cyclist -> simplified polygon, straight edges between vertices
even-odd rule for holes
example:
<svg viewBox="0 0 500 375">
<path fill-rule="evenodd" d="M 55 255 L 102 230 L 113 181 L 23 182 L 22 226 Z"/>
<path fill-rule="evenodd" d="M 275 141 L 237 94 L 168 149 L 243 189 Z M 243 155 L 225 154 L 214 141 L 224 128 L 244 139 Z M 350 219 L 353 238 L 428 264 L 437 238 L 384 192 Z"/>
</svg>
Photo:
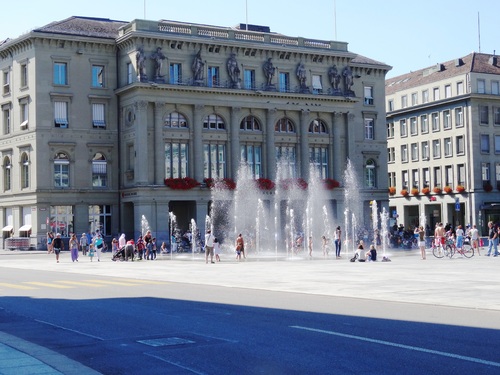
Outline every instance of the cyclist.
<svg viewBox="0 0 500 375">
<path fill-rule="evenodd" d="M 436 227 L 434 235 L 435 240 L 435 244 L 437 248 L 441 248 L 441 252 L 442 250 L 443 252 L 446 239 L 445 238 L 445 230 L 442 222 L 439 222 Z"/>
</svg>

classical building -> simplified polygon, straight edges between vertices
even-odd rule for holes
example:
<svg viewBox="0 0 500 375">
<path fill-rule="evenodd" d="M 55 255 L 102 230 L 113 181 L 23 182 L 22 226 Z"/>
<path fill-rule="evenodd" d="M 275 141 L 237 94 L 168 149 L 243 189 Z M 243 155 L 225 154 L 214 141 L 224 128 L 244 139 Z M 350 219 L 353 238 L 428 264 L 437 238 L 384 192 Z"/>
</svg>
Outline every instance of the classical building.
<svg viewBox="0 0 500 375">
<path fill-rule="evenodd" d="M 235 180 L 240 163 L 245 162 L 256 179 L 276 180 L 277 161 L 287 162 L 292 177 L 308 180 L 310 164 L 315 166 L 321 178 L 342 181 L 348 159 L 359 174 L 361 203 L 369 219 L 370 202 L 375 199 L 387 208 L 387 162 L 385 128 L 384 82 L 389 66 L 348 51 L 347 43 L 285 36 L 260 26 L 219 27 L 178 22 L 138 20 L 123 22 L 94 18 L 72 17 L 32 31 L 15 39 L 3 41 L 0 46 L 0 68 L 2 80 L 0 152 L 3 177 L 0 182 L 0 222 L 4 237 L 29 237 L 35 246 L 42 246 L 47 232 L 78 233 L 100 230 L 108 237 L 123 232 L 129 237 L 139 236 L 146 220 L 160 242 L 169 238 L 169 214 L 175 211 L 180 229 L 189 229 L 190 220 L 194 219 L 203 226 L 211 205 L 210 181 L 224 178 Z M 341 220 L 344 210 L 344 188 L 329 190 L 334 215 Z M 175 189 L 181 182 L 197 185 L 191 189 Z"/>
<path fill-rule="evenodd" d="M 388 165 L 391 215 L 406 227 L 417 225 L 425 220 L 432 230 L 438 221 L 455 225 L 476 224 L 485 235 L 488 221 L 500 222 L 500 61 L 494 54 L 472 53 L 467 56 L 386 80 L 386 92 Z"/>
</svg>

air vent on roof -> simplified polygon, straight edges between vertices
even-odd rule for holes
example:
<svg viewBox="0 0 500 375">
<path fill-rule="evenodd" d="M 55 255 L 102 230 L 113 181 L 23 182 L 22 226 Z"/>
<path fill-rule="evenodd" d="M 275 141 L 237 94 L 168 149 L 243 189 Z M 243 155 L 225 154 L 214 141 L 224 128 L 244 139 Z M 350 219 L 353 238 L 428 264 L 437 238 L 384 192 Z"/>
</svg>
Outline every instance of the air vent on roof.
<svg viewBox="0 0 500 375">
<path fill-rule="evenodd" d="M 463 60 L 461 58 L 457 58 L 456 60 L 455 58 L 455 66 L 458 67 L 463 65 Z"/>
<path fill-rule="evenodd" d="M 436 72 L 444 71 L 444 64 L 442 64 L 438 63 L 438 64 L 423 71 L 423 75 L 424 77 Z"/>
</svg>

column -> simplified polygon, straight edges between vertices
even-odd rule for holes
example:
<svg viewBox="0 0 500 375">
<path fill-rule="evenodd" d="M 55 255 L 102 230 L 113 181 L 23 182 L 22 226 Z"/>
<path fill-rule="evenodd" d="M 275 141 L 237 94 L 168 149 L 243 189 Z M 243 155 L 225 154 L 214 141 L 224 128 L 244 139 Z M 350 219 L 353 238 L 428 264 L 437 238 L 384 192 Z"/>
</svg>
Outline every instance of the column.
<svg viewBox="0 0 500 375">
<path fill-rule="evenodd" d="M 231 172 L 230 177 L 236 180 L 239 166 L 240 158 L 240 153 L 239 130 L 240 132 L 239 119 L 241 108 L 239 107 L 232 107 L 231 112 L 230 137 L 230 153 L 231 157 L 227 160 L 230 164 L 228 167 Z"/>
<path fill-rule="evenodd" d="M 275 127 L 276 109 L 268 109 L 266 116 L 266 121 L 267 135 L 265 140 L 266 154 L 266 167 L 267 175 L 266 177 L 274 181 L 275 181 L 276 177 L 276 164 L 275 141 Z"/>
<path fill-rule="evenodd" d="M 141 101 L 136 103 L 135 102 L 136 116 L 135 141 L 135 159 L 134 172 L 136 185 L 148 185 L 148 142 L 147 119 L 147 115 L 148 101 Z"/>
<path fill-rule="evenodd" d="M 308 127 L 309 110 L 302 110 L 300 117 L 299 148 L 299 152 L 300 170 L 298 175 L 307 181 L 309 180 L 309 140 L 308 133 L 309 125 Z"/>
<path fill-rule="evenodd" d="M 202 138 L 203 120 L 202 118 L 204 106 L 199 104 L 194 106 L 193 121 L 193 125 L 189 128 L 193 130 L 190 131 L 192 143 L 192 154 L 193 156 L 191 165 L 192 165 L 194 173 L 193 178 L 199 182 L 203 182 L 204 171 L 203 170 L 204 163 L 203 162 L 203 136 Z"/>
<path fill-rule="evenodd" d="M 163 136 L 163 117 L 164 111 L 166 106 L 164 102 L 156 102 L 154 107 L 155 111 L 154 116 L 154 185 L 163 185 L 163 181 L 165 177 L 165 156 L 164 149 L 165 151 Z"/>
</svg>

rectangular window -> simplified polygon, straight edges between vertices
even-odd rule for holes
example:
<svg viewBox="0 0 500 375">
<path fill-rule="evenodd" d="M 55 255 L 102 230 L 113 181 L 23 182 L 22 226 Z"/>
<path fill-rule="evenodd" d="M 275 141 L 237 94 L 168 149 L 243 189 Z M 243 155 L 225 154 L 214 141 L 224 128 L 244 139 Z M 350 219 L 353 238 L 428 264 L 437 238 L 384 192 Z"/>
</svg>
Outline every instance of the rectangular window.
<svg viewBox="0 0 500 375">
<path fill-rule="evenodd" d="M 207 81 L 208 87 L 220 87 L 220 82 L 219 67 L 212 66 L 208 66 L 208 79 Z"/>
<path fill-rule="evenodd" d="M 59 62 L 55 62 L 53 68 L 54 68 L 53 77 L 53 84 L 58 85 L 66 85 L 68 84 L 67 73 L 67 63 Z"/>
<path fill-rule="evenodd" d="M 132 63 L 127 63 L 127 84 L 132 84 L 134 81 L 134 76 L 135 76 L 134 72 L 134 68 Z"/>
<path fill-rule="evenodd" d="M 24 88 L 28 86 L 28 65 L 27 63 L 23 63 L 20 67 L 21 79 L 21 88 Z"/>
<path fill-rule="evenodd" d="M 89 227 L 89 232 L 93 233 L 98 229 L 102 235 L 109 236 L 111 235 L 111 222 L 112 214 L 110 205 L 89 205 L 89 209 L 88 213 L 90 226 Z"/>
<path fill-rule="evenodd" d="M 428 116 L 425 114 L 420 117 L 421 127 L 421 133 L 426 134 L 424 133 L 428 133 L 429 129 L 428 124 Z"/>
<path fill-rule="evenodd" d="M 251 172 L 254 179 L 262 178 L 262 147 L 259 145 L 241 145 L 240 153 L 241 161 L 246 163 Z M 322 158 L 318 161 L 321 162 Z M 321 172 L 321 169 L 318 170 Z"/>
<path fill-rule="evenodd" d="M 388 162 L 391 163 L 395 162 L 395 148 L 393 147 L 391 147 L 387 149 L 388 155 Z"/>
<path fill-rule="evenodd" d="M 464 136 L 462 135 L 458 136 L 456 136 L 456 149 L 457 155 L 464 155 L 465 153 L 465 149 Z"/>
<path fill-rule="evenodd" d="M 311 163 L 318 172 L 320 178 L 324 179 L 329 177 L 328 172 L 329 171 L 328 164 L 328 151 L 327 147 L 310 147 L 309 150 L 310 155 L 309 156 Z"/>
<path fill-rule="evenodd" d="M 417 119 L 416 117 L 412 117 L 411 119 L 410 117 L 410 134 L 412 135 L 416 135 L 418 134 Z"/>
<path fill-rule="evenodd" d="M 217 144 L 203 144 L 204 158 L 204 178 L 226 178 L 226 154 L 225 145 Z"/>
<path fill-rule="evenodd" d="M 183 143 L 165 143 L 165 174 L 166 178 L 183 178 L 188 177 L 188 145 Z"/>
<path fill-rule="evenodd" d="M 423 90 L 422 93 L 422 103 L 428 103 L 429 101 L 429 94 L 428 90 Z"/>
<path fill-rule="evenodd" d="M 169 83 L 171 84 L 175 84 L 177 85 L 182 84 L 182 65 L 179 63 L 170 63 L 169 70 Z"/>
<path fill-rule="evenodd" d="M 418 144 L 416 143 L 412 143 L 411 146 L 411 160 L 414 161 L 418 161 Z"/>
<path fill-rule="evenodd" d="M 29 116 L 29 108 L 28 99 L 24 99 L 19 101 L 20 111 L 20 116 L 21 120 L 20 127 L 21 130 L 24 130 L 28 128 Z"/>
<path fill-rule="evenodd" d="M 373 97 L 373 87 L 369 86 L 365 86 L 364 89 L 364 104 L 367 105 L 372 105 L 374 104 Z"/>
<path fill-rule="evenodd" d="M 416 93 L 412 93 L 411 96 L 412 106 L 414 106 L 418 105 L 418 94 Z"/>
<path fill-rule="evenodd" d="M 248 90 L 255 90 L 256 86 L 255 85 L 255 70 L 249 69 L 244 69 L 243 77 L 244 79 L 244 88 Z"/>
<path fill-rule="evenodd" d="M 65 188 L 69 187 L 69 161 L 67 160 L 58 160 L 54 161 L 54 186 L 57 188 Z"/>
<path fill-rule="evenodd" d="M 445 157 L 449 157 L 453 156 L 452 153 L 452 142 L 450 137 L 446 137 L 448 138 L 444 138 L 444 155 Z"/>
<path fill-rule="evenodd" d="M 101 103 L 93 103 L 92 106 L 92 119 L 93 127 L 105 128 L 106 126 L 105 113 L 105 105 Z"/>
<path fill-rule="evenodd" d="M 494 136 L 495 150 L 495 154 L 500 154 L 500 135 L 496 135 Z"/>
<path fill-rule="evenodd" d="M 365 118 L 364 122 L 365 134 L 365 139 L 368 140 L 374 140 L 374 119 L 369 118 Z"/>
<path fill-rule="evenodd" d="M 435 183 L 434 186 L 441 188 L 442 186 L 442 180 L 441 171 L 441 167 L 434 167 L 434 179 Z"/>
<path fill-rule="evenodd" d="M 485 80 L 481 79 L 478 79 L 477 81 L 477 85 L 478 93 L 480 94 L 484 94 L 486 93 L 485 86 L 486 88 Z"/>
<path fill-rule="evenodd" d="M 407 96 L 405 95 L 404 94 L 401 98 L 401 108 L 406 108 L 407 106 Z"/>
<path fill-rule="evenodd" d="M 454 182 L 453 175 L 453 167 L 451 166 L 445 166 L 445 185 L 448 186 L 453 186 L 453 180 Z"/>
<path fill-rule="evenodd" d="M 402 170 L 402 187 L 403 189 L 407 189 L 409 185 L 409 176 L 408 171 L 404 170 L 403 172 Z"/>
<path fill-rule="evenodd" d="M 445 85 L 445 98 L 451 98 L 452 94 L 451 89 L 451 85 Z"/>
<path fill-rule="evenodd" d="M 434 88 L 433 91 L 433 100 L 435 101 L 440 100 L 440 92 L 439 88 Z"/>
<path fill-rule="evenodd" d="M 500 107 L 495 107 L 493 108 L 494 114 L 494 125 L 500 125 Z"/>
<path fill-rule="evenodd" d="M 104 73 L 105 71 L 104 66 L 100 65 L 93 65 L 92 68 L 92 87 L 104 87 L 104 80 L 105 76 Z"/>
<path fill-rule="evenodd" d="M 394 172 L 389 172 L 388 175 L 388 186 L 393 187 L 395 187 L 397 182 L 396 181 L 396 173 Z"/>
<path fill-rule="evenodd" d="M 432 127 L 432 131 L 435 132 L 440 130 L 439 113 L 432 113 L 431 115 Z"/>
<path fill-rule="evenodd" d="M 68 102 L 56 101 L 54 103 L 54 119 L 55 127 L 60 128 L 67 128 L 68 126 Z"/>
<path fill-rule="evenodd" d="M 92 163 L 92 186 L 95 188 L 103 188 L 107 186 L 107 161 L 105 160 L 93 160 Z"/>
<path fill-rule="evenodd" d="M 429 145 L 428 141 L 423 141 L 425 142 L 422 142 L 421 146 L 422 160 L 427 161 L 425 160 L 429 160 Z"/>
<path fill-rule="evenodd" d="M 401 121 L 400 119 L 400 136 L 402 137 L 406 137 L 407 135 L 407 128 L 406 119 L 402 119 Z"/>
<path fill-rule="evenodd" d="M 447 130 L 452 128 L 451 117 L 450 112 L 449 110 L 445 110 L 444 112 L 443 110 L 443 129 Z"/>
<path fill-rule="evenodd" d="M 437 159 L 441 157 L 441 153 L 440 140 L 433 140 L 433 158 L 436 159 Z"/>
<path fill-rule="evenodd" d="M 480 136 L 481 152 L 484 153 L 488 153 L 490 152 L 489 135 L 487 134 L 481 134 Z"/>
<path fill-rule="evenodd" d="M 464 93 L 464 87 L 463 82 L 457 82 L 457 95 L 463 95 Z"/>
<path fill-rule="evenodd" d="M 430 187 L 430 172 L 429 168 L 423 168 L 422 172 L 423 176 L 423 186 L 426 187 Z"/>
<path fill-rule="evenodd" d="M 465 187 L 465 165 L 463 164 L 458 164 L 457 167 L 457 184 Z"/>
<path fill-rule="evenodd" d="M 419 170 L 417 169 L 413 169 L 412 172 L 412 186 L 415 188 L 419 188 L 420 185 L 419 180 Z"/>
<path fill-rule="evenodd" d="M 292 178 L 296 178 L 296 152 L 294 146 L 284 146 L 280 145 L 275 147 L 276 159 L 278 162 L 283 164 L 283 170 L 284 174 Z"/>
<path fill-rule="evenodd" d="M 50 206 L 50 226 L 49 231 L 56 233 L 61 233 L 62 237 L 66 237 L 69 236 L 69 232 L 74 229 L 74 225 L 73 206 Z"/>
<path fill-rule="evenodd" d="M 491 84 L 491 91 L 492 95 L 500 95 L 499 81 L 492 81 Z"/>
<path fill-rule="evenodd" d="M 289 92 L 290 90 L 290 86 L 289 73 L 284 72 L 280 72 L 279 75 L 279 91 L 282 92 Z"/>
<path fill-rule="evenodd" d="M 3 135 L 10 134 L 11 130 L 11 122 L 10 113 L 11 111 L 9 106 L 7 105 L 2 107 L 3 127 Z"/>
<path fill-rule="evenodd" d="M 500 163 L 496 163 L 495 166 L 495 171 L 496 177 L 497 189 L 500 185 Z"/>
<path fill-rule="evenodd" d="M 7 70 L 3 71 L 3 94 L 5 95 L 10 93 L 10 70 Z"/>
<path fill-rule="evenodd" d="M 489 115 L 488 106 L 480 106 L 479 108 L 480 120 L 480 124 L 484 124 L 485 125 L 489 124 Z"/>
<path fill-rule="evenodd" d="M 461 127 L 464 125 L 463 118 L 463 111 L 462 107 L 459 107 L 455 109 L 455 126 L 457 127 Z"/>
<path fill-rule="evenodd" d="M 482 177 L 483 183 L 489 183 L 490 181 L 490 163 L 481 163 L 481 167 Z"/>
<path fill-rule="evenodd" d="M 387 123 L 387 138 L 394 138 L 394 123 Z"/>
<path fill-rule="evenodd" d="M 323 92 L 322 83 L 322 79 L 321 75 L 312 75 L 312 82 L 313 94 L 320 94 Z"/>
<path fill-rule="evenodd" d="M 408 162 L 408 149 L 407 145 L 402 145 L 401 148 L 401 162 Z"/>
<path fill-rule="evenodd" d="M 388 101 L 388 110 L 389 112 L 394 110 L 394 102 L 392 99 Z"/>
</svg>

